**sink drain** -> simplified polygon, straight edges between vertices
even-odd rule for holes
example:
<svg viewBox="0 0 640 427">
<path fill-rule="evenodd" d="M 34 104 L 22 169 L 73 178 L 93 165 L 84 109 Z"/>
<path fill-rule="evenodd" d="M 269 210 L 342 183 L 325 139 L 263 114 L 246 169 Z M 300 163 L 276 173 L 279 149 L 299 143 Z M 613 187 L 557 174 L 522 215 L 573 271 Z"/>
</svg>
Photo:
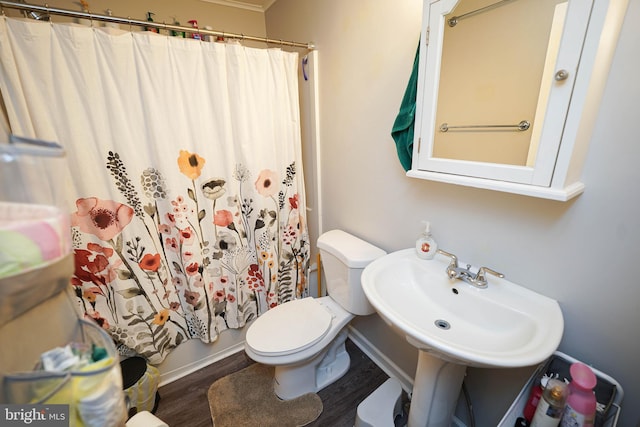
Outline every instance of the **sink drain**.
<svg viewBox="0 0 640 427">
<path fill-rule="evenodd" d="M 435 320 L 434 323 L 436 326 L 437 327 L 441 329 L 446 330 L 450 329 L 451 326 L 450 323 L 445 320 L 439 319 L 437 320 Z"/>
</svg>

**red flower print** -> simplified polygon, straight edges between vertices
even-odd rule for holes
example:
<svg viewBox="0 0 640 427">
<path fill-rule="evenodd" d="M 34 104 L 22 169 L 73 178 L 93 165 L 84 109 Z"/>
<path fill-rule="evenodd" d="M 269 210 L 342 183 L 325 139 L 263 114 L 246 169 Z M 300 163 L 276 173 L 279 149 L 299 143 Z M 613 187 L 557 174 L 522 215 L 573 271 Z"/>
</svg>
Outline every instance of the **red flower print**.
<svg viewBox="0 0 640 427">
<path fill-rule="evenodd" d="M 77 211 L 71 215 L 71 222 L 72 226 L 78 226 L 82 232 L 93 234 L 104 241 L 111 240 L 116 236 L 131 222 L 134 212 L 132 208 L 124 204 L 109 200 L 103 200 L 93 197 L 89 198 L 81 198 L 76 201 Z"/>
<path fill-rule="evenodd" d="M 220 210 L 215 213 L 214 217 L 214 221 L 213 221 L 215 225 L 223 227 L 227 227 L 229 224 L 233 223 L 233 216 L 231 212 L 227 210 Z"/>
<path fill-rule="evenodd" d="M 265 288 L 263 276 L 259 268 L 258 264 L 251 264 L 248 270 L 247 282 L 250 290 L 259 291 Z"/>
<path fill-rule="evenodd" d="M 107 258 L 111 257 L 114 253 L 114 251 L 112 248 L 104 247 L 98 244 L 92 243 L 88 243 L 86 248 L 90 251 L 104 254 Z"/>
<path fill-rule="evenodd" d="M 199 266 L 197 262 L 195 262 L 190 264 L 185 267 L 185 270 L 188 275 L 192 276 L 199 273 Z"/>
<path fill-rule="evenodd" d="M 140 268 L 146 271 L 157 272 L 161 265 L 161 261 L 160 254 L 157 253 L 153 255 L 149 254 L 145 254 L 142 258 L 139 263 Z"/>
<path fill-rule="evenodd" d="M 90 314 L 89 313 L 85 313 L 85 317 L 93 320 L 101 327 L 106 330 L 108 330 L 110 326 L 106 318 L 101 317 L 99 312 L 96 311 Z"/>
<path fill-rule="evenodd" d="M 180 235 L 181 243 L 184 244 L 189 245 L 193 242 L 194 238 L 194 234 L 192 228 L 188 227 L 180 231 Z"/>
<path fill-rule="evenodd" d="M 230 294 L 227 295 L 227 300 L 232 303 L 235 302 L 236 299 L 234 295 Z"/>
<path fill-rule="evenodd" d="M 298 207 L 299 196 L 297 193 L 292 197 L 291 197 L 288 199 L 291 207 L 291 209 L 297 209 Z"/>
</svg>

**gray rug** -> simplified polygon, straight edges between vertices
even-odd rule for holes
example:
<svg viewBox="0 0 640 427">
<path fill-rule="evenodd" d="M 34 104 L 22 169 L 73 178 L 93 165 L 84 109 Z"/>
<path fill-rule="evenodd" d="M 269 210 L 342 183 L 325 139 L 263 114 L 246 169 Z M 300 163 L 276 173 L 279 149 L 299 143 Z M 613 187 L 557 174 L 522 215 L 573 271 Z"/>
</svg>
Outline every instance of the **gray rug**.
<svg viewBox="0 0 640 427">
<path fill-rule="evenodd" d="M 255 363 L 247 368 L 219 379 L 211 385 L 208 391 L 208 399 L 214 427 L 296 427 L 306 425 L 317 419 L 323 410 L 322 401 L 316 393 L 309 393 L 292 400 L 284 401 L 279 399 L 273 391 L 273 367 Z"/>
</svg>

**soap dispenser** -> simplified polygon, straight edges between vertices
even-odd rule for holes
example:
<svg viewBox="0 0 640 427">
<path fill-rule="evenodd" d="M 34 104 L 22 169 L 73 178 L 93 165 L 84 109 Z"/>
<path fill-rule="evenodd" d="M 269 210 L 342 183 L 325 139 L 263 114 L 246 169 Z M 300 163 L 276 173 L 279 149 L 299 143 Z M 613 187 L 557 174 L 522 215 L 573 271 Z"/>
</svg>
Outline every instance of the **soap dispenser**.
<svg viewBox="0 0 640 427">
<path fill-rule="evenodd" d="M 430 227 L 430 223 L 427 221 L 422 221 L 424 228 L 424 230 L 421 234 L 416 241 L 416 252 L 419 258 L 428 260 L 433 259 L 436 253 L 437 249 L 437 244 L 433 238 L 431 234 Z"/>
</svg>

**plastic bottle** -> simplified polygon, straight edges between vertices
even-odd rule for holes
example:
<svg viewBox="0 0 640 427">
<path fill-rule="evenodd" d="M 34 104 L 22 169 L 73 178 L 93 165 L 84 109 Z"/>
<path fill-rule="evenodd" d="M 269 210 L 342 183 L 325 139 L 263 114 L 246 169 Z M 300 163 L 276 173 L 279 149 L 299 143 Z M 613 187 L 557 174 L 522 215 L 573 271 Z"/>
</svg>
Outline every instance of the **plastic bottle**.
<svg viewBox="0 0 640 427">
<path fill-rule="evenodd" d="M 170 32 L 171 37 L 172 36 L 185 38 L 185 32 L 182 31 L 172 30 Z M 173 25 L 178 26 L 180 26 L 180 22 L 174 17 L 173 18 Z"/>
<path fill-rule="evenodd" d="M 539 402 L 531 423 L 531 427 L 557 427 L 560 423 L 563 413 L 568 392 L 568 387 L 564 382 L 554 379 L 549 379 L 546 387 L 543 392 L 542 397 Z"/>
<path fill-rule="evenodd" d="M 587 365 L 578 362 L 572 364 L 570 368 L 571 381 L 569 385 L 569 394 L 567 401 L 566 409 L 562 419 L 562 427 L 594 427 L 597 403 L 595 395 L 593 390 L 597 383 L 597 379 L 594 373 Z"/>
<path fill-rule="evenodd" d="M 523 411 L 523 415 L 526 420 L 530 423 L 531 422 L 542 395 L 544 389 L 548 383 L 549 377 L 544 375 L 532 386 L 529 398 L 527 402 Z"/>
<path fill-rule="evenodd" d="M 419 258 L 427 260 L 431 259 L 435 256 L 437 249 L 437 244 L 433 238 L 430 231 L 430 223 L 427 221 L 422 221 L 424 226 L 424 230 L 421 234 L 416 241 L 416 252 Z"/>
<path fill-rule="evenodd" d="M 92 26 L 92 22 L 90 19 L 82 18 L 77 18 L 76 22 L 82 25 L 88 26 Z M 89 9 L 89 5 L 87 1 L 85 0 L 81 0 L 80 3 L 82 10 L 82 12 L 86 13 L 90 13 Z"/>
<path fill-rule="evenodd" d="M 149 11 L 147 13 L 147 17 L 146 21 L 149 22 L 154 22 L 152 16 L 155 15 L 155 14 Z M 158 28 L 154 27 L 145 27 L 145 31 L 149 31 L 151 32 L 158 33 Z"/>
<path fill-rule="evenodd" d="M 104 25 L 106 27 L 114 28 L 119 29 L 120 27 L 118 23 L 112 22 L 105 22 Z M 112 10 L 110 9 L 106 9 L 106 14 L 110 17 L 112 17 Z"/>
<path fill-rule="evenodd" d="M 195 30 L 192 34 L 191 32 L 191 38 L 198 40 L 202 40 L 202 35 L 200 34 L 197 20 L 189 20 L 188 22 L 196 31 Z"/>
</svg>

